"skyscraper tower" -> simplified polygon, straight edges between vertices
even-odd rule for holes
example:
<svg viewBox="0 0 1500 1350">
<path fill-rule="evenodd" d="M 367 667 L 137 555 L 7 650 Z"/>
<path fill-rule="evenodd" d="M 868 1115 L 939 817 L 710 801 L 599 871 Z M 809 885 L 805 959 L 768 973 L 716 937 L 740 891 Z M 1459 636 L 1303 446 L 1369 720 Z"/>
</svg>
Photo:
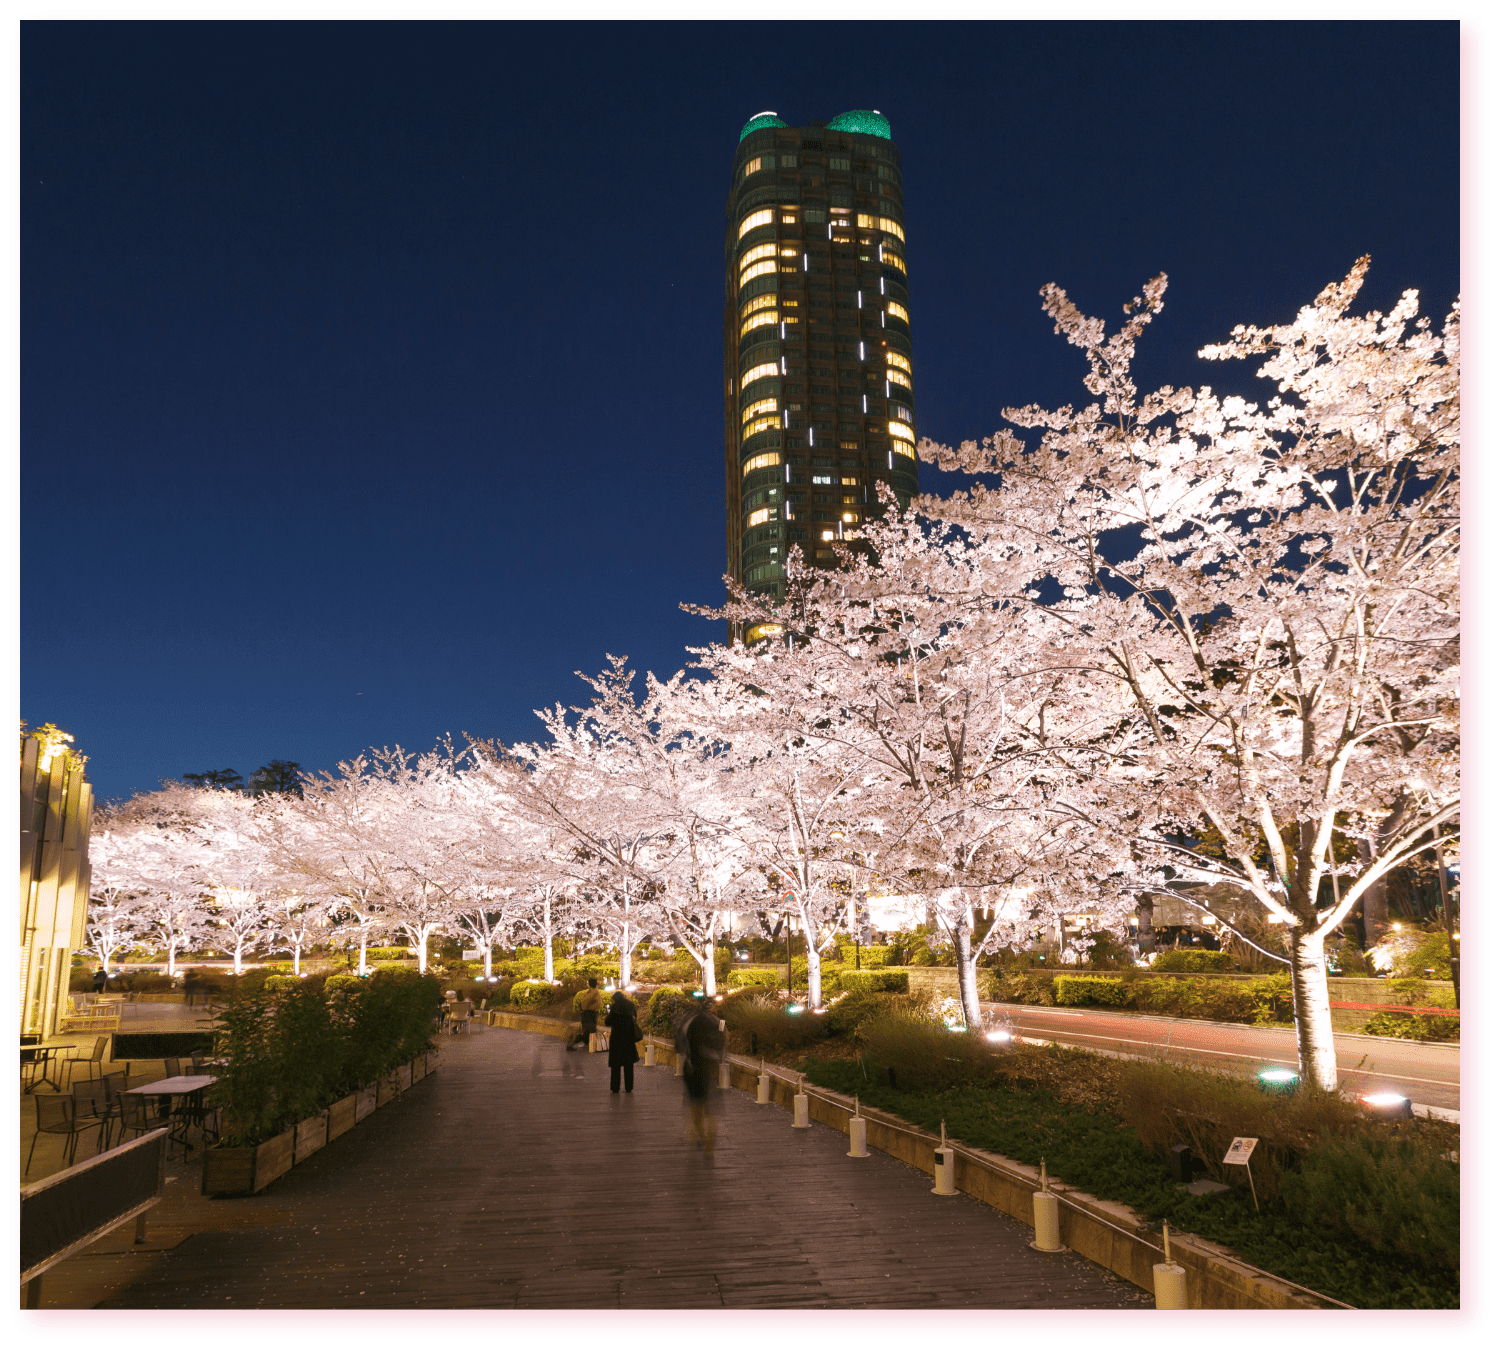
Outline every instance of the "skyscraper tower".
<svg viewBox="0 0 1500 1350">
<path fill-rule="evenodd" d="M 724 311 L 727 571 L 751 590 L 779 598 L 784 593 L 786 553 L 795 543 L 813 565 L 833 565 L 835 540 L 857 538 L 861 523 L 878 508 L 877 482 L 888 482 L 904 505 L 917 490 L 911 344 L 900 161 L 886 118 L 874 111 L 853 111 L 823 122 L 792 129 L 773 112 L 760 113 L 745 123 L 733 164 L 733 186 L 729 197 Z"/>
</svg>

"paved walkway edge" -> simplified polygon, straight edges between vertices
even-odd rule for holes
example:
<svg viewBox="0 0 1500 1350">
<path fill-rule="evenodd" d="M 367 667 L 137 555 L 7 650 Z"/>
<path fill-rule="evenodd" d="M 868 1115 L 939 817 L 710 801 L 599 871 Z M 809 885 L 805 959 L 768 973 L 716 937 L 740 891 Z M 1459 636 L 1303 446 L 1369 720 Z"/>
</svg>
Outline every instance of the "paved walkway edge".
<svg viewBox="0 0 1500 1350">
<path fill-rule="evenodd" d="M 1162 1248 L 1140 1235 L 1151 1228 L 1132 1208 L 1120 1203 L 1101 1200 L 1048 1177 L 1059 1200 L 1060 1241 L 1071 1250 L 1148 1292 L 1154 1292 L 1153 1266 L 1164 1259 Z M 1197 1236 L 1172 1235 L 1173 1260 L 1187 1271 L 1188 1307 L 1198 1309 L 1315 1309 L 1338 1303 L 1243 1263 L 1227 1249 Z M 950 1137 L 947 1144 L 955 1150 L 954 1184 L 958 1190 L 1028 1225 L 1034 1225 L 1033 1197 L 1040 1185 L 1040 1170 L 987 1151 L 967 1148 Z M 879 1150 L 921 1171 L 932 1173 L 934 1151 L 942 1141 L 892 1115 L 862 1107 L 867 1148 Z M 806 1084 L 810 1119 L 847 1135 L 854 1099 Z M 484 1015 L 489 1026 L 567 1038 L 577 1033 L 577 1023 L 489 1009 Z M 769 1066 L 771 1102 L 792 1112 L 799 1076 L 779 1066 Z M 760 1063 L 744 1056 L 729 1055 L 731 1087 L 752 1094 L 757 1092 Z M 676 1067 L 676 1053 L 670 1043 L 649 1035 L 658 1065 Z"/>
</svg>

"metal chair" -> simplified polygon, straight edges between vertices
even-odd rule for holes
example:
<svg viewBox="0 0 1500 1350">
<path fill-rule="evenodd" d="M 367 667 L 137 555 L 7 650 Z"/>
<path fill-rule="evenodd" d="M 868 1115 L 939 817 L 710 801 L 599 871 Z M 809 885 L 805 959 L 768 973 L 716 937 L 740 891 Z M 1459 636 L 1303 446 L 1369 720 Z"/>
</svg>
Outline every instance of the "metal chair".
<svg viewBox="0 0 1500 1350">
<path fill-rule="evenodd" d="M 72 1086 L 73 1116 L 80 1132 L 85 1128 L 100 1127 L 101 1150 L 109 1147 L 111 1113 L 109 1107 L 109 1095 L 107 1087 L 102 1081 L 92 1080 Z"/>
<path fill-rule="evenodd" d="M 157 1109 L 158 1099 L 140 1094 L 124 1093 L 119 1098 L 121 1109 L 121 1137 L 123 1142 L 127 1130 L 132 1132 L 132 1137 L 137 1137 L 141 1134 L 156 1129 L 171 1126 L 172 1120 L 170 1112 L 162 1112 Z"/>
<path fill-rule="evenodd" d="M 105 1088 L 105 1108 L 106 1130 L 112 1133 L 113 1123 L 122 1120 L 122 1103 L 125 1091 L 128 1086 L 128 1073 L 122 1071 L 102 1076 L 101 1081 Z"/>
<path fill-rule="evenodd" d="M 181 1076 L 181 1057 L 169 1057 L 164 1059 L 164 1078 L 172 1078 Z"/>
<path fill-rule="evenodd" d="M 76 1147 L 77 1136 L 86 1129 L 93 1128 L 94 1122 L 79 1122 L 74 1116 L 74 1101 L 70 1096 L 39 1094 L 32 1099 L 36 1102 L 37 1127 L 28 1156 L 24 1175 L 28 1174 L 33 1161 L 36 1144 L 43 1134 L 63 1134 L 69 1136 L 64 1149 L 64 1159 L 71 1167 Z"/>
<path fill-rule="evenodd" d="M 58 1062 L 68 1067 L 67 1078 L 70 1084 L 73 1065 L 89 1065 L 89 1077 L 91 1081 L 94 1077 L 94 1070 L 97 1065 L 102 1075 L 102 1065 L 109 1040 L 108 1036 L 100 1036 L 95 1038 L 93 1050 L 87 1055 L 72 1054 Z M 59 1083 L 59 1091 L 63 1090 L 65 1085 Z M 75 1047 L 75 1051 L 81 1047 Z"/>
</svg>

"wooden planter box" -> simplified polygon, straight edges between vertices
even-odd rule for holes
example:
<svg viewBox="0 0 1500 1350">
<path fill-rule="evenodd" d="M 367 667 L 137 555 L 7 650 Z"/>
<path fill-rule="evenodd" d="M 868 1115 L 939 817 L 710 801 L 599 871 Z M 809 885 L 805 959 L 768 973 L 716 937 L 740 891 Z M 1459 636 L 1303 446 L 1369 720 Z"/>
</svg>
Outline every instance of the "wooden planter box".
<svg viewBox="0 0 1500 1350">
<path fill-rule="evenodd" d="M 329 1143 L 351 1128 L 358 1118 L 357 1111 L 358 1093 L 347 1096 L 332 1104 L 327 1110 L 327 1138 Z"/>
<path fill-rule="evenodd" d="M 385 1106 L 399 1094 L 400 1090 L 396 1073 L 392 1072 L 385 1075 L 378 1081 L 376 1091 L 376 1106 Z"/>
<path fill-rule="evenodd" d="M 408 1063 L 399 1066 L 396 1071 L 397 1089 L 398 1093 L 406 1091 L 411 1087 L 413 1080 L 413 1063 Z"/>
<path fill-rule="evenodd" d="M 325 1109 L 314 1116 L 299 1122 L 294 1129 L 294 1163 L 300 1163 L 306 1158 L 326 1145 L 329 1137 L 329 1111 Z"/>
<path fill-rule="evenodd" d="M 369 1084 L 359 1089 L 356 1094 L 355 1121 L 361 1120 L 373 1112 L 379 1103 L 376 1084 Z"/>
<path fill-rule="evenodd" d="M 256 1193 L 290 1170 L 294 1163 L 296 1129 L 290 1129 L 257 1146 L 229 1148 L 216 1146 L 205 1151 L 202 1193 L 209 1195 L 244 1195 Z"/>
<path fill-rule="evenodd" d="M 427 1074 L 426 1059 L 425 1054 L 415 1058 L 410 1064 L 410 1076 L 412 1084 L 419 1081 Z"/>
</svg>

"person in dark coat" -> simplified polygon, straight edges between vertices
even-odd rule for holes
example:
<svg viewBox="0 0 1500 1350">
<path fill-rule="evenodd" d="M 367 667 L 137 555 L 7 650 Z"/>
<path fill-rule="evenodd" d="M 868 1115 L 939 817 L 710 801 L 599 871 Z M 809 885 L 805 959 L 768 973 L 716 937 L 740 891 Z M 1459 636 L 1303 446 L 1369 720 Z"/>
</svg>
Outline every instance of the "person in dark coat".
<svg viewBox="0 0 1500 1350">
<path fill-rule="evenodd" d="M 617 990 L 609 1003 L 604 1022 L 610 1033 L 608 1060 L 610 1068 L 610 1092 L 620 1092 L 622 1073 L 625 1093 L 633 1092 L 633 1070 L 640 1057 L 636 1047 L 637 1038 L 640 1034 L 637 1022 L 637 1005 L 627 997 L 623 990 Z"/>
<path fill-rule="evenodd" d="M 683 1079 L 690 1118 L 690 1130 L 696 1144 L 703 1148 L 706 1156 L 713 1157 L 717 1131 L 719 1066 L 724 1054 L 725 1038 L 719 1019 L 711 1013 L 706 1004 L 701 1004 L 678 1024 L 677 1049 L 682 1059 Z"/>
<path fill-rule="evenodd" d="M 92 978 L 92 988 L 95 993 L 102 993 L 107 987 L 107 983 L 108 977 L 105 968 L 101 965 L 96 970 Z"/>
</svg>

